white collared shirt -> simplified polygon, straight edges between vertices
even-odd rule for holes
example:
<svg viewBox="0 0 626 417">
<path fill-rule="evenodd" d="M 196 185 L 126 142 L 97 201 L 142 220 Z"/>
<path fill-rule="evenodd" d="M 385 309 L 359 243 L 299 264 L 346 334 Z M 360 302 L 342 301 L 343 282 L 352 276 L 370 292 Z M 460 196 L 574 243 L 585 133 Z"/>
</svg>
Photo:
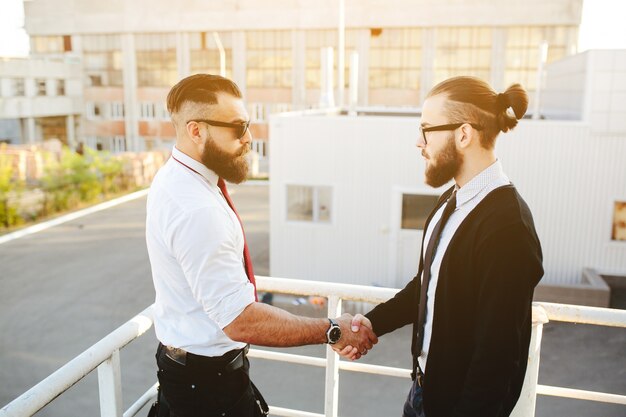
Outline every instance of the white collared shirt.
<svg viewBox="0 0 626 417">
<path fill-rule="evenodd" d="M 435 296 L 441 263 L 448 246 L 458 228 L 469 214 L 489 193 L 497 188 L 510 184 L 508 177 L 503 172 L 500 160 L 497 161 L 477 175 L 461 188 L 456 187 L 456 208 L 445 225 L 441 233 L 441 237 L 431 265 L 431 274 L 427 294 L 426 315 L 422 351 L 418 359 L 421 370 L 426 373 L 427 359 L 432 331 Z M 444 203 L 432 218 L 426 231 L 422 256 L 425 256 L 425 251 L 434 228 L 442 216 L 445 207 Z"/>
<path fill-rule="evenodd" d="M 156 175 L 149 191 L 147 205 L 146 238 L 156 296 L 154 311 L 154 320 L 156 336 L 161 343 L 204 356 L 220 356 L 231 350 L 244 347 L 246 343 L 234 342 L 221 330 L 232 322 L 248 305 L 255 301 L 254 288 L 246 275 L 243 258 L 244 238 L 241 225 L 217 186 L 218 176 L 201 163 L 188 156 L 174 147 L 171 157 Z"/>
</svg>

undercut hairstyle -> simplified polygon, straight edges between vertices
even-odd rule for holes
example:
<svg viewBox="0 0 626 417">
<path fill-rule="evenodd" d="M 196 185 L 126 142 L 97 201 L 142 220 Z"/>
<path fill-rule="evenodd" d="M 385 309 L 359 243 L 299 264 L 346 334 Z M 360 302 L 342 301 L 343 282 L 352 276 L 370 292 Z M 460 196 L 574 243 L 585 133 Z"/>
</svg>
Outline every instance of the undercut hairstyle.
<svg viewBox="0 0 626 417">
<path fill-rule="evenodd" d="M 449 123 L 474 123 L 484 127 L 479 132 L 480 144 L 487 149 L 493 149 L 496 138 L 500 132 L 507 132 L 515 127 L 520 119 L 525 115 L 528 107 L 528 96 L 524 88 L 519 84 L 513 84 L 503 93 L 498 93 L 491 88 L 488 83 L 476 77 L 461 76 L 448 79 L 435 86 L 429 93 L 426 98 L 442 94 L 447 96 L 445 107 L 447 115 L 450 119 Z"/>
<path fill-rule="evenodd" d="M 218 104 L 218 99 L 217 95 L 220 93 L 226 93 L 238 98 L 242 98 L 242 93 L 236 84 L 232 81 L 222 76 L 209 74 L 196 74 L 185 78 L 172 87 L 167 97 L 167 109 L 172 116 L 179 111 L 184 103 L 188 102 L 200 104 Z"/>
</svg>

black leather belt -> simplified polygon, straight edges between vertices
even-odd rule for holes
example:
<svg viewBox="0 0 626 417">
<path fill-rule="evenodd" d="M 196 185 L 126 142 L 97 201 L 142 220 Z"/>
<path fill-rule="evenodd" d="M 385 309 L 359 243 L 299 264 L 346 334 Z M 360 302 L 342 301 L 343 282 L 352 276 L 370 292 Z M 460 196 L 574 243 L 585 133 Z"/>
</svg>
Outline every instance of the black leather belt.
<svg viewBox="0 0 626 417">
<path fill-rule="evenodd" d="M 245 362 L 245 358 L 249 349 L 249 345 L 241 349 L 228 352 L 220 357 L 210 357 L 193 354 L 182 349 L 164 345 L 161 345 L 164 353 L 166 357 L 179 364 L 185 366 L 188 362 L 217 369 L 227 373 L 235 371 L 243 367 Z"/>
</svg>

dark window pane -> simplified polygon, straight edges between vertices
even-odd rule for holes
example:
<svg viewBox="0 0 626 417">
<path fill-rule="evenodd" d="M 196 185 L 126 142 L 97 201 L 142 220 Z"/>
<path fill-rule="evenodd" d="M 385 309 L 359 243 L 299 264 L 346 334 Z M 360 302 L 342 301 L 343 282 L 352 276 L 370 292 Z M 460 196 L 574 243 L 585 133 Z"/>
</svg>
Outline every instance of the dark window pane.
<svg viewBox="0 0 626 417">
<path fill-rule="evenodd" d="M 430 213 L 436 205 L 439 197 L 435 195 L 403 194 L 402 201 L 402 206 L 401 229 L 410 229 L 423 230 L 424 225 Z"/>
</svg>

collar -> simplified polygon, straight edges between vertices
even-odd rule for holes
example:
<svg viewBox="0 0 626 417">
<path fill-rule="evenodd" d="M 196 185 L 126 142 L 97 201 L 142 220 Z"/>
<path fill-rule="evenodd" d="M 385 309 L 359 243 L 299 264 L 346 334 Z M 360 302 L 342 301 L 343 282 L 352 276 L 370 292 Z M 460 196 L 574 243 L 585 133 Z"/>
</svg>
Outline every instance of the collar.
<svg viewBox="0 0 626 417">
<path fill-rule="evenodd" d="M 461 188 L 455 185 L 456 195 L 456 202 L 457 208 L 465 204 L 477 196 L 482 191 L 491 184 L 499 180 L 504 180 L 508 183 L 508 179 L 504 173 L 500 161 L 496 160 L 493 164 L 486 168 Z"/>
<path fill-rule="evenodd" d="M 205 178 L 209 183 L 217 186 L 219 176 L 209 169 L 202 163 L 192 158 L 186 154 L 179 150 L 174 146 L 172 150 L 172 155 L 175 159 L 174 162 L 184 168 L 189 170 L 190 168 L 198 174 Z"/>
</svg>

